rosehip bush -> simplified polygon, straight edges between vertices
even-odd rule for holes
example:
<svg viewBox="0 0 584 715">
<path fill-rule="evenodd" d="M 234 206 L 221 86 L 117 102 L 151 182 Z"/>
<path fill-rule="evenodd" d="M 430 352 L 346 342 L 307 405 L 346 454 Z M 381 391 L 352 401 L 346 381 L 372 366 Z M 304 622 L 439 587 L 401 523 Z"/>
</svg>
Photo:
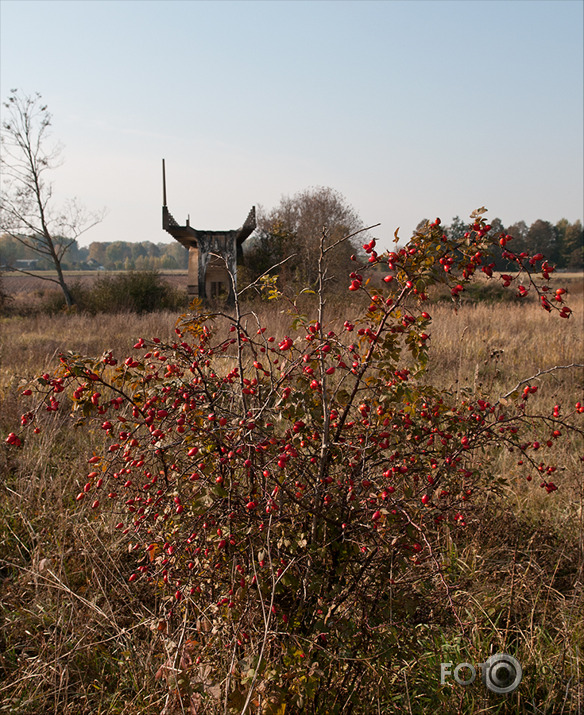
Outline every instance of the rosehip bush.
<svg viewBox="0 0 584 715">
<path fill-rule="evenodd" d="M 185 315 L 177 322 L 175 342 L 139 338 L 131 355 L 117 359 L 109 352 L 98 359 L 62 354 L 57 369 L 38 378 L 33 389 L 43 397 L 22 419 L 22 426 L 40 431 L 52 412 L 66 409 L 79 429 L 102 429 L 105 448 L 89 458 L 86 475 L 72 475 L 72 494 L 82 507 L 116 514 L 116 527 L 135 552 L 135 565 L 127 580 L 162 591 L 161 633 L 181 629 L 180 677 L 168 678 L 176 698 L 193 706 L 204 701 L 223 712 L 292 712 L 369 712 L 372 691 L 384 703 L 401 648 L 395 625 L 408 617 L 405 594 L 416 589 L 440 591 L 439 535 L 445 530 L 461 530 L 474 495 L 497 487 L 500 475 L 490 473 L 483 454 L 503 449 L 515 454 L 520 469 L 550 494 L 559 488 L 553 446 L 569 433 L 582 432 L 576 421 L 583 406 L 558 405 L 548 414 L 530 412 L 530 398 L 538 388 L 529 378 L 501 397 L 460 398 L 425 383 L 432 324 L 427 292 L 436 284 L 445 284 L 456 301 L 478 271 L 523 296 L 535 295 L 545 310 L 569 319 L 564 290 L 547 290 L 552 268 L 541 255 L 514 254 L 507 246 L 510 236 L 494 236 L 479 209 L 462 242 L 447 239 L 437 219 L 397 250 L 378 255 L 374 240 L 362 246 L 366 259 L 347 278 L 347 296 L 365 299 L 362 314 L 353 320 L 327 316 L 325 297 L 327 247 L 321 242 L 316 315 L 296 314 L 286 335 L 275 335 L 236 302 L 235 315 Z M 495 277 L 488 252 L 495 243 L 505 246 L 505 258 L 516 263 L 517 273 Z M 383 279 L 375 289 L 367 273 L 382 268 Z M 9 434 L 8 443 L 19 449 L 25 434 Z M 449 610 L 445 591 L 441 606 Z"/>
</svg>

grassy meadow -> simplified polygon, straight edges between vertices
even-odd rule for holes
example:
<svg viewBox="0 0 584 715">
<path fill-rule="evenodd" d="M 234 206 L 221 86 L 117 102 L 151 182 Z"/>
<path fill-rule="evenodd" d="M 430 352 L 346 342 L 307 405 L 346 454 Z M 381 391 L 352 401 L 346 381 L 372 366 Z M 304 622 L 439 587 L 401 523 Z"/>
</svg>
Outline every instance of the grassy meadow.
<svg viewBox="0 0 584 715">
<path fill-rule="evenodd" d="M 29 408 L 18 391 L 27 380 L 54 367 L 59 352 L 71 350 L 96 356 L 111 348 L 117 357 L 125 355 L 139 336 L 172 338 L 177 312 L 122 314 L 44 313 L 39 307 L 47 294 L 34 295 L 28 282 L 19 292 L 7 279 L 4 289 L 14 296 L 13 307 L 0 320 L 0 713 L 40 714 L 174 713 L 164 681 L 156 676 L 172 645 L 157 630 L 158 594 L 128 587 L 133 557 L 113 527 L 115 514 L 97 516 L 77 506 L 74 499 L 93 450 L 99 449 L 102 434 L 71 431 L 64 416 L 37 440 L 27 440 L 22 450 L 11 449 L 3 442 L 9 431 L 18 431 L 20 414 Z M 396 665 L 395 681 L 379 685 L 395 694 L 395 709 L 378 712 L 414 713 L 580 713 L 584 712 L 584 485 L 582 471 L 583 444 L 565 439 L 557 458 L 565 467 L 556 480 L 559 490 L 551 495 L 513 472 L 517 464 L 499 451 L 485 456 L 484 470 L 507 479 L 500 494 L 476 495 L 465 527 L 456 538 L 445 538 L 443 550 L 452 609 L 457 613 L 450 627 L 437 632 L 429 618 L 418 617 L 415 631 L 404 635 L 404 659 Z M 427 381 L 460 394 L 500 396 L 512 390 L 519 381 L 554 367 L 584 362 L 584 297 L 582 276 L 562 276 L 570 287 L 571 320 L 550 316 L 533 303 L 479 301 L 456 308 L 448 301 L 431 304 L 430 363 Z M 518 691 L 506 697 L 493 695 L 478 682 L 468 688 L 439 682 L 440 661 L 480 663 L 490 653 L 510 650 L 519 658 L 525 677 Z M 584 399 L 584 371 L 578 368 L 542 375 L 531 383 L 541 385 L 530 404 L 531 410 L 548 411 L 558 401 L 567 408 Z M 283 304 L 253 303 L 251 307 L 276 336 L 289 332 L 289 317 Z M 437 607 L 431 594 L 412 594 L 412 607 L 419 612 Z M 331 313 L 350 317 L 351 310 L 339 297 L 331 306 Z M 373 695 L 370 712 L 378 713 Z"/>
</svg>

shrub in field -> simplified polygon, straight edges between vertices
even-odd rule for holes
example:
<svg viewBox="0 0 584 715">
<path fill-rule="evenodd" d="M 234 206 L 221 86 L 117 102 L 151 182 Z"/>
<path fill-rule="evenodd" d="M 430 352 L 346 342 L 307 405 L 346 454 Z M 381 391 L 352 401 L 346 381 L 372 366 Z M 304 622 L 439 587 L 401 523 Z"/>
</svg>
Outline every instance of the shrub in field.
<svg viewBox="0 0 584 715">
<path fill-rule="evenodd" d="M 74 296 L 76 305 L 82 310 L 92 313 L 105 313 L 134 312 L 139 314 L 161 310 L 182 308 L 186 299 L 166 283 L 156 271 L 131 271 L 126 273 L 99 276 L 90 288 L 77 283 L 72 286 L 72 292 Z M 54 300 L 49 306 L 52 311 L 64 308 L 64 301 Z"/>
<path fill-rule="evenodd" d="M 2 310 L 6 307 L 10 300 L 10 296 L 6 293 L 4 284 L 3 279 L 2 273 L 0 271 L 0 310 Z"/>
<path fill-rule="evenodd" d="M 547 284 L 553 270 L 541 255 L 516 254 L 506 248 L 509 236 L 493 237 L 480 209 L 462 240 L 447 239 L 438 219 L 412 238 L 406 247 L 378 256 L 374 239 L 363 247 L 369 262 L 348 277 L 348 294 L 365 297 L 363 315 L 351 321 L 328 315 L 323 293 L 328 251 L 323 238 L 318 259 L 317 308 L 313 317 L 294 312 L 288 334 L 275 335 L 236 301 L 235 314 L 185 315 L 177 322 L 175 342 L 139 338 L 131 355 L 118 360 L 109 352 L 97 359 L 73 354 L 61 355 L 59 368 L 38 378 L 34 388 L 44 399 L 21 418 L 24 427 L 39 431 L 56 410 L 70 409 L 75 424 L 81 431 L 99 425 L 107 437 L 107 449 L 90 457 L 88 473 L 80 477 L 77 501 L 96 512 L 113 510 L 136 558 L 128 580 L 163 592 L 158 631 L 175 649 L 157 674 L 169 684 L 168 714 L 174 706 L 214 712 L 308 713 L 373 712 L 396 703 L 392 689 L 399 661 L 414 649 L 398 632 L 399 623 L 450 623 L 454 617 L 441 564 L 440 535 L 465 528 L 465 515 L 475 496 L 498 488 L 505 475 L 492 474 L 483 454 L 497 448 L 515 454 L 518 470 L 550 495 L 558 488 L 553 447 L 569 434 L 583 434 L 577 422 L 582 405 L 557 405 L 547 414 L 530 410 L 530 397 L 538 388 L 528 377 L 498 400 L 479 395 L 456 396 L 424 384 L 433 322 L 427 306 L 428 289 L 443 283 L 456 301 L 478 270 L 491 277 L 488 249 L 497 240 L 517 267 L 517 274 L 496 279 L 522 296 L 536 294 L 544 310 L 569 318 L 562 288 L 551 294 Z M 382 288 L 371 288 L 366 276 L 368 267 L 386 267 Z M 417 593 L 427 606 L 424 616 L 411 610 L 412 593 Z M 6 441 L 18 448 L 24 435 L 12 433 Z M 265 284 L 271 299 L 280 297 L 269 280 Z"/>
<path fill-rule="evenodd" d="M 160 275 L 154 271 L 132 271 L 111 276 L 107 275 L 99 277 L 92 287 L 88 299 L 88 309 L 94 312 L 119 312 L 130 311 L 140 313 L 163 309 L 175 308 L 177 304 L 177 297 L 171 287 L 161 279 Z"/>
<path fill-rule="evenodd" d="M 486 303 L 518 303 L 524 300 L 519 293 L 505 289 L 501 282 L 489 281 L 476 281 L 466 286 L 464 292 L 460 294 L 459 299 L 461 303 L 469 303 L 473 304 Z M 448 289 L 445 285 L 441 291 L 437 291 L 436 294 L 432 295 L 432 299 L 441 302 L 447 302 L 451 301 L 452 297 Z"/>
</svg>

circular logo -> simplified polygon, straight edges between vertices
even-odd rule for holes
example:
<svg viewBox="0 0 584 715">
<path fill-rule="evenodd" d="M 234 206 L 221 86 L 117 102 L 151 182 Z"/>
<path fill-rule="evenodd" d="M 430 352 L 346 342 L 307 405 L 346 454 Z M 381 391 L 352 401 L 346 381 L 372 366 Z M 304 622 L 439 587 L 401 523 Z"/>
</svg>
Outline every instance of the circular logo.
<svg viewBox="0 0 584 715">
<path fill-rule="evenodd" d="M 507 654 L 496 654 L 489 657 L 482 666 L 482 680 L 486 687 L 493 692 L 500 694 L 505 694 L 510 693 L 517 689 L 522 679 L 522 669 L 520 664 L 514 657 Z"/>
</svg>

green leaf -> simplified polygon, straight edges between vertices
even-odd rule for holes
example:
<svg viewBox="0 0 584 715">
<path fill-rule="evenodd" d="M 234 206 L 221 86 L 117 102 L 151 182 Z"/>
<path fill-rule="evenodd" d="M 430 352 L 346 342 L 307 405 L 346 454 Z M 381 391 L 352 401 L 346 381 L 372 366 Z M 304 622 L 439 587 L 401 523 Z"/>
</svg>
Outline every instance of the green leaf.
<svg viewBox="0 0 584 715">
<path fill-rule="evenodd" d="M 212 489 L 213 492 L 218 496 L 222 498 L 224 498 L 228 496 L 228 492 L 219 484 L 215 484 Z"/>
</svg>

